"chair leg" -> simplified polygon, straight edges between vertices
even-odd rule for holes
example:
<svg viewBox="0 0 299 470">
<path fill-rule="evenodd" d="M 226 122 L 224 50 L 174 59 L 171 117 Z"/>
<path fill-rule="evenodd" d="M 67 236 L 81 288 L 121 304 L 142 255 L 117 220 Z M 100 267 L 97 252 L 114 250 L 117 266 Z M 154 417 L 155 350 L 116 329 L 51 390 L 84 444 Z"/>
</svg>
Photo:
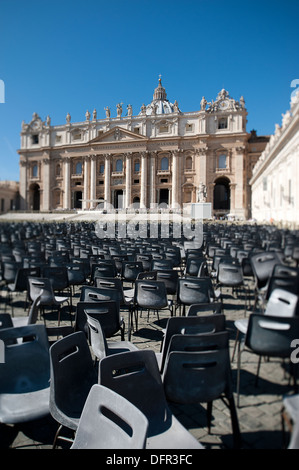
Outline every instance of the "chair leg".
<svg viewBox="0 0 299 470">
<path fill-rule="evenodd" d="M 262 357 L 260 356 L 259 355 L 258 365 L 256 375 L 255 386 L 257 387 L 258 384 L 259 374 L 261 362 Z"/>
<path fill-rule="evenodd" d="M 241 446 L 241 435 L 239 425 L 236 408 L 234 399 L 233 394 L 232 396 L 228 398 L 229 406 L 231 417 L 232 428 L 233 434 L 234 444 L 234 448 L 240 448 Z"/>
<path fill-rule="evenodd" d="M 235 342 L 233 352 L 231 361 L 233 362 L 234 360 L 235 353 L 237 346 L 237 345 L 239 341 L 239 336 L 240 334 L 239 330 L 237 330 Z"/>
<path fill-rule="evenodd" d="M 211 432 L 211 426 L 212 412 L 212 408 L 213 402 L 211 401 L 207 403 L 207 420 L 208 434 L 212 433 Z"/>
</svg>

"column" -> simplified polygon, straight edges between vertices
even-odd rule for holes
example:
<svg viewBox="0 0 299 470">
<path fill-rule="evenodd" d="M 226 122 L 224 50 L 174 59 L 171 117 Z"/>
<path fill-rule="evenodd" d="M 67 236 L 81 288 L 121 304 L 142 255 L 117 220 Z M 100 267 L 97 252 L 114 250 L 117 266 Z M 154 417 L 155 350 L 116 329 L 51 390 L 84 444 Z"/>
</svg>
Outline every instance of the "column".
<svg viewBox="0 0 299 470">
<path fill-rule="evenodd" d="M 89 179 L 90 181 L 89 174 L 89 170 L 90 164 L 89 157 L 84 157 L 83 162 L 84 160 L 84 171 L 83 175 L 84 179 L 83 186 L 84 184 L 83 193 L 83 198 L 82 205 L 82 209 L 85 210 L 89 208 L 89 201 L 88 203 L 89 195 Z"/>
<path fill-rule="evenodd" d="M 180 151 L 176 150 L 172 152 L 172 207 L 173 209 L 177 206 L 178 202 L 178 158 L 179 152 Z"/>
<path fill-rule="evenodd" d="M 157 200 L 156 195 L 156 156 L 157 152 L 151 152 L 150 163 L 150 205 L 151 205 L 155 204 Z"/>
<path fill-rule="evenodd" d="M 28 206 L 27 195 L 27 162 L 24 160 L 20 160 L 20 209 L 22 210 L 26 210 Z"/>
<path fill-rule="evenodd" d="M 50 158 L 46 158 L 42 160 L 43 166 L 43 210 L 47 211 L 51 209 L 50 204 L 51 206 L 50 199 L 51 195 L 50 178 Z"/>
<path fill-rule="evenodd" d="M 245 215 L 243 200 L 244 182 L 244 147 L 240 146 L 235 149 L 236 154 L 235 155 L 235 180 L 236 184 L 235 193 L 235 214 L 241 217 Z"/>
<path fill-rule="evenodd" d="M 207 148 L 199 148 L 198 151 L 200 160 L 199 164 L 200 170 L 200 182 L 202 182 L 206 187 L 207 185 Z"/>
<path fill-rule="evenodd" d="M 64 195 L 63 208 L 66 209 L 71 209 L 71 195 L 70 176 L 70 157 L 68 157 L 64 159 Z"/>
<path fill-rule="evenodd" d="M 127 154 L 126 155 L 126 187 L 125 204 L 125 208 L 129 208 L 131 204 L 131 191 L 132 171 L 132 158 L 131 160 L 132 155 L 133 154 L 129 153 Z"/>
<path fill-rule="evenodd" d="M 141 188 L 140 207 L 141 209 L 147 207 L 147 152 L 142 152 L 141 155 Z"/>
<path fill-rule="evenodd" d="M 90 200 L 91 198 L 90 208 L 93 209 L 96 207 L 97 203 L 95 200 L 96 198 L 96 155 L 92 155 L 91 158 L 90 180 Z"/>
<path fill-rule="evenodd" d="M 111 170 L 111 158 L 110 154 L 106 154 L 108 155 L 105 155 L 105 179 L 104 183 L 105 185 L 104 190 L 105 208 L 107 208 L 107 204 L 110 204 L 111 202 L 111 190 L 110 186 Z"/>
</svg>

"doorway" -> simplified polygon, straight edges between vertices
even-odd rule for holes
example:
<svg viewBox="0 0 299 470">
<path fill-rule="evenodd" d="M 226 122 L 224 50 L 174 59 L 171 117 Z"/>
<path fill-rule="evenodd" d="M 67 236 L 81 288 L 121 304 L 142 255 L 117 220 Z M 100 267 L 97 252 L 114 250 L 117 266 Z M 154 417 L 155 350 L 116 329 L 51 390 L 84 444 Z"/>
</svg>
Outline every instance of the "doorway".
<svg viewBox="0 0 299 470">
<path fill-rule="evenodd" d="M 224 177 L 220 178 L 215 181 L 214 192 L 214 210 L 224 210 L 229 211 L 230 209 L 230 180 Z"/>
</svg>

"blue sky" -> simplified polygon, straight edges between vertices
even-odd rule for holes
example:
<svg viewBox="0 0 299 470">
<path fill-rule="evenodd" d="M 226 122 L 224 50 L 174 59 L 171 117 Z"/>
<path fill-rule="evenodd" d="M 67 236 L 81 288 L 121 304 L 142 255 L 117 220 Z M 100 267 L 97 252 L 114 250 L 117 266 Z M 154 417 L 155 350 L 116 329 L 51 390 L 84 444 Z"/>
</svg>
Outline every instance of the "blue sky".
<svg viewBox="0 0 299 470">
<path fill-rule="evenodd" d="M 29 122 L 36 111 L 44 121 L 49 114 L 53 125 L 64 124 L 67 112 L 71 114 L 73 122 L 84 120 L 87 108 L 91 113 L 96 107 L 99 119 L 105 117 L 104 107 L 110 106 L 112 117 L 116 116 L 116 103 L 121 102 L 133 105 L 133 114 L 138 114 L 142 104 L 150 102 L 160 74 L 169 100 L 173 103 L 176 99 L 182 112 L 199 110 L 202 95 L 210 102 L 223 87 L 236 99 L 244 96 L 248 113 L 247 130 L 256 129 L 259 134 L 272 134 L 276 123 L 281 123 L 281 116 L 289 107 L 291 93 L 296 89 L 291 87 L 293 80 L 299 79 L 299 30 L 298 26 L 299 0 L 220 1 L 216 0 L 129 0 L 125 1 L 81 0 L 0 0 L 0 79 L 5 83 L 5 102 L 0 104 L 0 180 L 19 180 L 19 158 L 17 151 L 20 145 L 21 121 Z"/>
</svg>

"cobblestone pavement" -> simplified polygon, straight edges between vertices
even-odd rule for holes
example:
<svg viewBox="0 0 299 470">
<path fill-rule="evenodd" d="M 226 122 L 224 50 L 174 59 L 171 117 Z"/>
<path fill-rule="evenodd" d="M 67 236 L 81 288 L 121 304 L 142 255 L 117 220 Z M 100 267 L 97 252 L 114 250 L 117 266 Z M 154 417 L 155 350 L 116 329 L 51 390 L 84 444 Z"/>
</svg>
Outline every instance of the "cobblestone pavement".
<svg viewBox="0 0 299 470">
<path fill-rule="evenodd" d="M 283 439 L 281 419 L 282 399 L 283 395 L 292 391 L 288 378 L 288 372 L 281 361 L 275 359 L 263 360 L 260 372 L 260 378 L 257 388 L 255 384 L 255 373 L 257 369 L 257 359 L 255 355 L 244 352 L 242 358 L 240 405 L 237 411 L 242 438 L 242 449 L 283 449 Z M 206 404 L 183 406 L 171 405 L 172 410 L 185 427 L 208 449 L 229 449 L 233 447 L 232 431 L 229 410 L 221 400 L 216 400 L 213 404 L 213 417 L 211 434 L 208 434 L 206 424 Z M 51 449 L 53 440 L 58 425 L 50 416 L 38 421 L 15 426 L 0 425 L 0 448 L 30 449 Z M 164 329 L 168 317 L 167 313 L 161 313 L 159 323 L 155 314 L 151 313 L 148 319 L 145 314 L 140 318 L 138 330 L 133 332 L 131 339 L 140 349 L 152 349 L 159 352 Z M 244 304 L 242 299 L 238 299 L 228 290 L 224 290 L 223 304 L 227 327 L 230 334 L 230 341 L 231 355 L 235 342 L 236 331 L 234 325 L 235 319 L 244 318 Z M 6 294 L 3 290 L 0 305 L 0 312 L 9 312 L 13 303 L 15 316 L 27 315 L 24 309 L 24 297 L 19 294 L 14 294 L 12 304 L 7 304 Z M 236 388 L 237 362 L 235 358 L 231 365 L 234 383 Z M 73 311 L 79 296 L 79 290 L 77 290 L 73 302 Z M 65 324 L 69 324 L 69 315 L 65 312 Z M 47 319 L 47 325 L 56 323 Z M 61 447 L 69 446 L 61 442 Z"/>
</svg>

